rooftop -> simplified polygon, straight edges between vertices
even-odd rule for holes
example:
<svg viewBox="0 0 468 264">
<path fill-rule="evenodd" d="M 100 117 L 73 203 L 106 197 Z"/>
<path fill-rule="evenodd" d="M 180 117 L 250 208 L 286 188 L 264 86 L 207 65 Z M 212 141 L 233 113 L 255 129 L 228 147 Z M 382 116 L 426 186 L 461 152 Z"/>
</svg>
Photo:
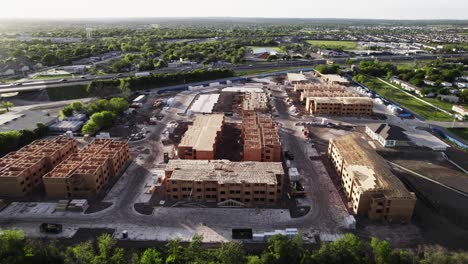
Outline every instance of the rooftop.
<svg viewBox="0 0 468 264">
<path fill-rule="evenodd" d="M 37 123 L 42 123 L 47 126 L 54 122 L 58 118 L 51 116 L 46 112 L 37 110 L 33 111 L 29 110 L 23 110 L 25 111 L 15 112 L 11 111 L 0 115 L 0 132 L 5 131 L 20 130 L 24 129 L 33 130 L 37 127 Z"/>
<path fill-rule="evenodd" d="M 290 82 L 302 82 L 307 81 L 307 79 L 303 73 L 287 73 L 287 77 Z"/>
<path fill-rule="evenodd" d="M 196 150 L 207 151 L 212 151 L 216 140 L 217 134 L 222 128 L 224 120 L 224 114 L 214 114 L 212 115 L 204 115 L 196 116 L 193 125 L 189 126 L 188 130 L 185 133 L 178 147 L 191 147 Z"/>
<path fill-rule="evenodd" d="M 371 123 L 373 124 L 368 124 L 367 127 L 373 131 L 375 133 L 380 135 L 383 139 L 388 140 L 410 140 L 404 132 L 405 130 L 402 128 L 398 126 L 391 125 L 384 123 Z"/>
<path fill-rule="evenodd" d="M 388 197 L 401 198 L 413 198 L 413 196 L 400 181 L 391 171 L 389 166 L 384 159 L 377 154 L 369 145 L 363 137 L 357 134 L 351 134 L 333 139 L 331 143 L 335 145 L 350 170 L 359 181 L 360 187 L 363 191 L 371 190 L 382 191 L 383 194 Z"/>
<path fill-rule="evenodd" d="M 166 171 L 172 171 L 171 180 L 198 181 L 216 181 L 220 184 L 229 183 L 254 183 L 277 184 L 277 180 L 276 175 L 283 175 L 284 171 L 281 162 L 233 162 L 226 160 L 170 160 L 166 167 Z"/>
<path fill-rule="evenodd" d="M 349 80 L 339 75 L 335 74 L 322 74 L 321 76 L 325 79 L 326 79 L 331 82 L 342 83 L 349 83 Z"/>
</svg>

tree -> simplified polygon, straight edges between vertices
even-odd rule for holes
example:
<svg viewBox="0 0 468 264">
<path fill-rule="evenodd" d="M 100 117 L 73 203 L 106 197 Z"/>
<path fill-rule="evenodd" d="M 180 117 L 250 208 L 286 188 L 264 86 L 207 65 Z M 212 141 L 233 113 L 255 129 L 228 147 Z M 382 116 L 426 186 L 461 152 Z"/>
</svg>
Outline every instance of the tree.
<svg viewBox="0 0 468 264">
<path fill-rule="evenodd" d="M 148 248 L 150 249 L 146 249 L 143 254 L 140 261 L 140 264 L 161 264 L 164 262 L 163 259 L 160 254 L 156 249 Z"/>
<path fill-rule="evenodd" d="M 268 62 L 269 61 L 277 60 L 278 59 L 277 55 L 271 54 L 267 57 Z"/>
<path fill-rule="evenodd" d="M 68 117 L 73 115 L 74 109 L 71 105 L 68 105 L 64 107 L 61 111 L 62 112 L 60 112 L 63 117 Z"/>
<path fill-rule="evenodd" d="M 160 69 L 161 68 L 167 67 L 169 65 L 163 60 L 158 60 L 158 62 L 156 64 L 156 68 Z"/>
<path fill-rule="evenodd" d="M 107 111 L 103 111 L 94 114 L 90 117 L 90 121 L 92 121 L 98 128 L 99 129 L 109 127 L 113 124 L 116 118 L 116 114 L 112 113 L 114 112 Z"/>
<path fill-rule="evenodd" d="M 166 264 L 183 264 L 185 263 L 183 253 L 183 248 L 180 244 L 180 239 L 175 239 L 177 240 L 172 240 L 166 245 L 167 247 L 167 253 Z"/>
<path fill-rule="evenodd" d="M 303 256 L 302 237 L 298 236 L 293 239 L 290 239 L 285 236 L 281 235 L 277 235 L 270 238 L 269 243 L 268 250 L 262 256 L 262 261 L 265 263 L 275 263 L 279 264 L 300 263 Z"/>
<path fill-rule="evenodd" d="M 5 108 L 6 111 L 9 112 L 10 108 L 14 107 L 14 104 L 12 102 L 6 101 L 8 102 L 1 102 L 0 105 L 1 108 Z"/>
<path fill-rule="evenodd" d="M 58 63 L 58 59 L 55 54 L 50 53 L 48 53 L 44 55 L 41 60 L 43 65 L 48 66 L 52 66 L 57 64 Z"/>
<path fill-rule="evenodd" d="M 129 105 L 127 101 L 123 98 L 112 98 L 109 102 L 111 111 L 117 114 L 121 114 L 129 108 Z"/>
<path fill-rule="evenodd" d="M 230 242 L 226 243 L 223 243 L 221 247 L 218 251 L 219 258 L 222 264 L 242 264 L 246 263 L 246 259 L 244 249 L 243 251 L 242 244 L 241 244 L 237 242 Z"/>
<path fill-rule="evenodd" d="M 70 105 L 73 110 L 76 111 L 81 111 L 83 108 L 83 106 L 81 102 L 77 101 L 76 102 L 72 102 Z"/>
<path fill-rule="evenodd" d="M 86 264 L 93 263 L 95 254 L 91 241 L 81 243 L 77 245 L 72 247 L 68 247 L 65 252 L 64 261 L 65 264 Z"/>
<path fill-rule="evenodd" d="M 386 264 L 390 263 L 390 260 L 393 253 L 393 251 L 392 247 L 389 242 L 384 240 L 380 240 L 374 237 L 371 240 L 371 245 L 373 252 L 374 256 L 374 260 L 376 264 Z"/>
<path fill-rule="evenodd" d="M 90 120 L 83 126 L 82 131 L 83 134 L 94 135 L 99 129 L 99 128 L 94 122 Z"/>
<path fill-rule="evenodd" d="M 130 84 L 127 80 L 121 78 L 119 88 L 123 97 L 126 99 L 128 99 L 130 97 L 131 93 Z"/>
</svg>

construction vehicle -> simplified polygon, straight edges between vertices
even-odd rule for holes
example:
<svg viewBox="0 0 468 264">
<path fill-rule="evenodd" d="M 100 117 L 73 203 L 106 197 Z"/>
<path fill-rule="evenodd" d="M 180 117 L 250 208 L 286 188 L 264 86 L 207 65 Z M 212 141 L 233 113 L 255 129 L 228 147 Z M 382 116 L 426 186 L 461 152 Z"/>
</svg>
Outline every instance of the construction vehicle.
<svg viewBox="0 0 468 264">
<path fill-rule="evenodd" d="M 165 152 L 164 155 L 164 163 L 168 163 L 169 161 L 169 156 L 167 152 Z"/>
<path fill-rule="evenodd" d="M 292 183 L 292 189 L 290 195 L 291 197 L 296 198 L 304 198 L 306 196 L 306 192 L 304 187 L 299 181 Z"/>
</svg>

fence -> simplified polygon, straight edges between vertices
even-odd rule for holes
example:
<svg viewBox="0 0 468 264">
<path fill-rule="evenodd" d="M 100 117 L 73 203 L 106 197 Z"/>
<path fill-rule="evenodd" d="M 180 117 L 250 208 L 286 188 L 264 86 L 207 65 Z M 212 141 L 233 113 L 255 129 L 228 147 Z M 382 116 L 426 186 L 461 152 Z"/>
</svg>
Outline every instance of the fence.
<svg viewBox="0 0 468 264">
<path fill-rule="evenodd" d="M 437 128 L 432 128 L 432 130 L 438 134 L 443 138 L 448 140 L 453 143 L 459 147 L 464 149 L 468 149 L 468 146 L 456 139 L 448 135 L 444 132 L 441 130 Z"/>
</svg>

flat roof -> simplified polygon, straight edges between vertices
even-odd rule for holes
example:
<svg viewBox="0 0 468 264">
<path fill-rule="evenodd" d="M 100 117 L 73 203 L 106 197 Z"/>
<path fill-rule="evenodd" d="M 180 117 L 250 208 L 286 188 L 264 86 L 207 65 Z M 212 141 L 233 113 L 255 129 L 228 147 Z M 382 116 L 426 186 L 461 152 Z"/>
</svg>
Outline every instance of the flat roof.
<svg viewBox="0 0 468 264">
<path fill-rule="evenodd" d="M 242 93 L 249 92 L 262 93 L 263 91 L 261 87 L 251 86 L 235 86 L 231 87 L 227 87 L 223 89 L 222 88 L 222 92 L 238 92 Z"/>
<path fill-rule="evenodd" d="M 276 175 L 284 175 L 284 171 L 281 162 L 232 162 L 228 160 L 170 160 L 166 167 L 165 171 L 173 171 L 170 180 L 195 181 L 216 181 L 220 184 L 229 183 L 252 183 L 277 184 L 277 179 Z"/>
<path fill-rule="evenodd" d="M 307 80 L 307 79 L 303 73 L 287 73 L 287 77 L 289 81 L 294 82 L 308 81 Z"/>
<path fill-rule="evenodd" d="M 33 111 L 29 110 L 23 110 L 25 111 L 15 112 L 11 111 L 0 115 L 0 132 L 7 131 L 27 129 L 29 130 L 33 130 L 37 127 L 37 123 L 42 123 L 47 126 L 54 122 L 57 118 L 53 116 L 50 116 L 48 112 L 37 110 Z"/>
<path fill-rule="evenodd" d="M 333 139 L 329 142 L 332 144 L 338 149 L 338 153 L 342 156 L 350 172 L 354 174 L 355 178 L 359 181 L 360 187 L 363 191 L 371 190 L 382 191 L 383 194 L 388 197 L 399 198 L 414 198 L 413 196 L 402 183 L 391 171 L 389 166 L 384 159 L 377 154 L 375 150 L 371 149 L 367 141 L 360 134 L 350 134 Z"/>
<path fill-rule="evenodd" d="M 191 107 L 190 110 L 197 113 L 211 113 L 213 110 L 214 105 L 216 104 L 219 98 L 219 94 L 201 94 L 196 100 Z"/>
<path fill-rule="evenodd" d="M 324 79 L 325 78 L 332 82 L 343 83 L 349 83 L 349 80 L 339 75 L 335 74 L 323 74 L 321 75 Z"/>
<path fill-rule="evenodd" d="M 193 125 L 189 126 L 188 130 L 185 133 L 178 147 L 191 147 L 196 150 L 207 151 L 212 151 L 216 140 L 217 134 L 222 128 L 224 118 L 224 114 L 213 114 L 209 115 L 204 115 L 196 116 Z"/>
</svg>

